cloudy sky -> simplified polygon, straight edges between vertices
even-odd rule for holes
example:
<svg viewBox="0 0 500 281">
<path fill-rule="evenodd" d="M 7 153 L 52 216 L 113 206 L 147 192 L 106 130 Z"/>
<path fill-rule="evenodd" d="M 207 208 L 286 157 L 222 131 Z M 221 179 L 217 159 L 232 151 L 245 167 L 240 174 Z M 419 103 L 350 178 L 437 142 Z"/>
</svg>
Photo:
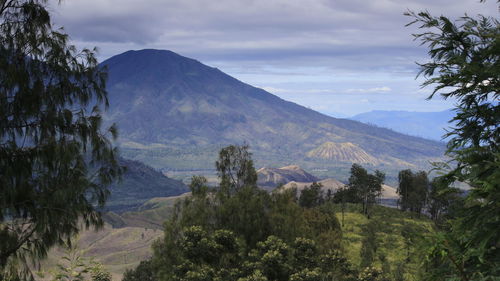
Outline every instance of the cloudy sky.
<svg viewBox="0 0 500 281">
<path fill-rule="evenodd" d="M 263 88 L 276 95 L 330 115 L 343 117 L 372 110 L 440 111 L 454 106 L 452 101 L 435 100 L 424 101 L 431 89 L 422 89 L 418 86 L 423 80 L 414 80 L 418 69 L 414 62 L 426 61 L 426 49 L 413 40 L 411 33 L 416 31 L 416 27 L 404 27 L 411 19 L 402 14 L 409 9 L 414 11 L 427 10 L 436 15 L 442 14 L 457 18 L 466 12 L 470 15 L 483 14 L 498 17 L 498 4 L 491 0 L 481 4 L 476 0 L 216 0 L 65 0 L 59 6 L 55 0 L 51 3 L 54 25 L 63 27 L 78 47 L 98 47 L 100 61 L 128 50 L 150 48 L 171 50 L 215 67 L 249 84 Z"/>
</svg>

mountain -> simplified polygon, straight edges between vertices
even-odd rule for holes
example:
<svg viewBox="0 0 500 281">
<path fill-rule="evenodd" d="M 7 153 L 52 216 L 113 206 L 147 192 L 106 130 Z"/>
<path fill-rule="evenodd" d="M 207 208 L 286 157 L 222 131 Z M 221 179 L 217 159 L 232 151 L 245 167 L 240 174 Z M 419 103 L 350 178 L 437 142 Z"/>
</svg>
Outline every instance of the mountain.
<svg viewBox="0 0 500 281">
<path fill-rule="evenodd" d="M 308 152 L 306 156 L 313 158 L 317 158 L 337 161 L 342 162 L 346 162 L 377 164 L 378 160 L 366 152 L 358 146 L 352 143 L 348 142 L 343 143 L 325 142 L 316 148 Z"/>
<path fill-rule="evenodd" d="M 295 162 L 310 170 L 323 169 L 334 171 L 347 167 L 361 158 L 376 166 L 396 168 L 423 165 L 442 156 L 444 147 L 441 143 L 407 135 L 352 120 L 333 118 L 279 98 L 263 90 L 244 83 L 216 69 L 169 51 L 157 50 L 141 50 L 122 53 L 103 62 L 102 66 L 107 67 L 109 79 L 107 85 L 110 107 L 105 116 L 107 123 L 118 123 L 123 155 L 129 158 L 142 161 L 156 168 L 201 170 L 213 169 L 219 148 L 229 144 L 249 144 L 257 166 L 280 166 Z M 332 158 L 317 157 L 312 151 L 326 146 L 339 150 L 348 149 L 355 155 Z"/>
<path fill-rule="evenodd" d="M 451 109 L 439 112 L 421 112 L 399 111 L 372 111 L 355 115 L 350 119 L 371 124 L 387 128 L 406 134 L 440 141 L 446 132 L 446 129 L 450 127 L 450 123 L 447 123 L 456 115 Z"/>
<path fill-rule="evenodd" d="M 318 181 L 318 178 L 310 174 L 296 165 L 285 166 L 287 167 L 277 168 L 262 168 L 257 170 L 258 180 L 257 182 L 258 186 L 275 187 L 281 184 L 285 184 L 291 181 L 308 182 Z"/>
<path fill-rule="evenodd" d="M 120 165 L 125 166 L 126 170 L 122 177 L 121 181 L 113 184 L 109 188 L 111 195 L 106 204 L 106 209 L 112 211 L 118 212 L 127 211 L 139 206 L 143 203 L 155 197 L 163 197 L 179 195 L 188 191 L 188 188 L 180 181 L 169 178 L 164 175 L 160 172 L 140 162 L 121 158 Z"/>
</svg>

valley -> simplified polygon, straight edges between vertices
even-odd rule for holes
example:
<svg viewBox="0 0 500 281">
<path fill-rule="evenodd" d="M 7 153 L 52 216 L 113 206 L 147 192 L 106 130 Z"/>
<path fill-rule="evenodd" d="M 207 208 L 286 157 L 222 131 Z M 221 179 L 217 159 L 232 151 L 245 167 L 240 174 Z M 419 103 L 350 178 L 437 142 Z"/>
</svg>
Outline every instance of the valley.
<svg viewBox="0 0 500 281">
<path fill-rule="evenodd" d="M 496 281 L 500 275 L 500 78 L 500 10 L 499 1 L 442 0 L 421 2 L 417 1 L 241 1 L 91 1 L 1 0 L 0 5 L 0 281 L 482 281 Z"/>
<path fill-rule="evenodd" d="M 379 223 L 387 224 L 386 228 L 380 229 L 379 253 L 384 259 L 374 262 L 378 268 L 387 267 L 387 263 L 396 265 L 407 250 L 399 229 L 404 224 L 422 225 L 419 233 L 429 231 L 430 225 L 425 218 L 416 219 L 398 214 L 395 208 L 399 196 L 393 186 L 397 185 L 397 172 L 403 168 L 422 169 L 428 168 L 429 162 L 442 159 L 444 147 L 441 143 L 401 134 L 390 130 L 345 119 L 332 118 L 290 102 L 285 101 L 262 90 L 243 83 L 215 69 L 168 51 L 143 50 L 126 52 L 102 63 L 109 71 L 108 91 L 113 102 L 105 117 L 107 124 L 116 123 L 120 132 L 121 163 L 127 168 L 122 180 L 110 187 L 111 195 L 104 214 L 105 226 L 100 232 L 84 231 L 75 239 L 83 257 L 93 257 L 111 271 L 115 279 L 119 280 L 126 269 L 132 269 L 153 254 L 151 246 L 164 235 L 164 222 L 172 216 L 176 204 L 192 197 L 187 188 L 193 175 L 204 176 L 209 186 L 217 186 L 219 182 L 213 162 L 221 148 L 229 144 L 248 144 L 257 168 L 257 185 L 269 192 L 282 185 L 282 192 L 293 189 L 299 194 L 314 183 L 320 184 L 323 195 L 334 194 L 347 184 L 351 163 L 360 163 L 371 171 L 380 169 L 387 173 L 386 181 L 388 185 L 383 185 L 377 202 L 390 207 L 375 206 L 374 215 L 377 221 L 387 216 L 397 220 Z M 342 242 L 346 257 L 356 266 L 361 262 L 361 241 L 365 239 L 365 229 L 375 221 L 368 220 L 358 213 L 359 206 L 350 204 L 346 211 L 336 210 L 337 219 L 347 222 L 342 228 Z M 53 251 L 43 268 L 52 268 L 65 250 L 60 248 Z M 406 268 L 406 274 L 414 274 L 413 269 Z"/>
</svg>

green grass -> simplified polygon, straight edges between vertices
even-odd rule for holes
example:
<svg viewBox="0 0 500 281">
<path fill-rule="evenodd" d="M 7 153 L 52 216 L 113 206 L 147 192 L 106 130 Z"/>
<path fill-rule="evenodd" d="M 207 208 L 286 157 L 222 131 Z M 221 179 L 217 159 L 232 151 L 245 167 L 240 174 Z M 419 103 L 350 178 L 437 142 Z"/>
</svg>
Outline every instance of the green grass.
<svg viewBox="0 0 500 281">
<path fill-rule="evenodd" d="M 429 235 L 433 230 L 433 222 L 421 214 L 420 218 L 415 214 L 405 212 L 395 209 L 382 206 L 373 206 L 371 213 L 370 219 L 360 213 L 361 206 L 353 204 L 348 204 L 344 218 L 343 235 L 343 247 L 345 255 L 353 265 L 359 266 L 361 259 L 360 253 L 363 239 L 365 234 L 363 230 L 370 221 L 376 225 L 376 240 L 377 248 L 375 256 L 374 266 L 380 269 L 382 268 L 382 263 L 379 258 L 380 255 L 384 255 L 391 266 L 391 270 L 394 270 L 398 263 L 406 262 L 408 255 L 405 240 L 401 233 L 405 225 L 414 230 L 415 234 L 411 236 L 414 240 L 411 244 L 409 250 L 409 259 L 405 266 L 407 280 L 411 280 L 416 274 L 421 265 L 422 260 L 419 251 L 424 237 Z M 337 214 L 338 219 L 342 224 L 342 214 L 339 207 Z"/>
</svg>

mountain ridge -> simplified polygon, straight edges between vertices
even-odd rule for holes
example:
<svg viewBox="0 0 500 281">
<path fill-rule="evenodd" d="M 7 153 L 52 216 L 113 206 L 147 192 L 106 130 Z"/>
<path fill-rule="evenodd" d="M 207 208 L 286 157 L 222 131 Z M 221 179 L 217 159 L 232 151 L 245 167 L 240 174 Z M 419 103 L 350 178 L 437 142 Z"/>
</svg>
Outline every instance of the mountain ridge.
<svg viewBox="0 0 500 281">
<path fill-rule="evenodd" d="M 218 149 L 225 145 L 249 143 L 259 166 L 281 166 L 287 163 L 296 163 L 307 168 L 329 165 L 346 166 L 353 162 L 329 163 L 325 160 L 308 159 L 307 153 L 324 143 L 352 143 L 385 165 L 409 166 L 405 163 L 424 163 L 442 156 L 445 147 L 438 142 L 405 135 L 389 130 L 368 125 L 355 121 L 330 117 L 294 103 L 286 101 L 263 90 L 244 83 L 216 69 L 169 51 L 149 50 L 129 51 L 106 60 L 101 65 L 107 67 L 109 75 L 108 86 L 110 109 L 105 116 L 108 123 L 116 122 L 119 127 L 122 143 L 137 143 L 147 148 L 128 147 L 124 145 L 122 149 L 129 158 L 140 160 L 157 168 L 174 168 L 178 165 L 197 168 L 212 167 Z"/>
<path fill-rule="evenodd" d="M 447 110 L 435 112 L 429 112 L 407 111 L 399 110 L 395 111 L 381 110 L 376 110 L 368 112 L 361 113 L 348 118 L 350 119 L 391 129 L 398 132 L 406 134 L 425 138 L 438 141 L 447 141 L 443 137 L 448 129 L 453 126 L 449 121 L 455 116 L 455 112 L 452 110 Z"/>
</svg>

